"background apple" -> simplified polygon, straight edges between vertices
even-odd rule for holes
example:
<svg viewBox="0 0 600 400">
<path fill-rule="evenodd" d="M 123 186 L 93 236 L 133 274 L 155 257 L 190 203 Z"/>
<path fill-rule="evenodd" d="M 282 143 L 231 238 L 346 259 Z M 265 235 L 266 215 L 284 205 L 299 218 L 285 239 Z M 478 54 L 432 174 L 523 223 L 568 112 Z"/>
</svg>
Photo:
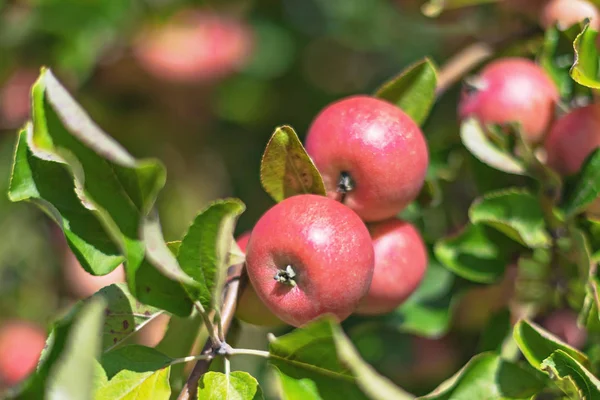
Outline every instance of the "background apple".
<svg viewBox="0 0 600 400">
<path fill-rule="evenodd" d="M 558 90 L 553 82 L 541 68 L 530 60 L 521 58 L 503 58 L 487 64 L 479 74 L 468 79 L 467 86 L 463 92 L 459 105 L 459 113 L 461 118 L 474 117 L 485 124 L 497 124 L 520 123 L 526 137 L 531 142 L 540 142 L 553 118 L 555 105 L 559 98 Z"/>
<path fill-rule="evenodd" d="M 35 370 L 42 351 L 45 345 L 46 335 L 43 329 L 30 322 L 22 320 L 9 320 L 7 321 L 2 321 L 0 327 L 0 387 L 5 386 L 9 387 L 17 384 L 23 380 Z"/>
</svg>

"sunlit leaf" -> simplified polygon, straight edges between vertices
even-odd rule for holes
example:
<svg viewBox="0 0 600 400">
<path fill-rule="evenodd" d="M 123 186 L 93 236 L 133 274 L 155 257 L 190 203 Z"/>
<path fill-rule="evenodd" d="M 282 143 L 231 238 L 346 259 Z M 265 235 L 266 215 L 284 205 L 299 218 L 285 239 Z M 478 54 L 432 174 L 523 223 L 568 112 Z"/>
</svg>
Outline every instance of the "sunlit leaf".
<svg viewBox="0 0 600 400">
<path fill-rule="evenodd" d="M 276 129 L 268 143 L 262 158 L 260 172 L 262 186 L 271 197 L 277 202 L 281 201 L 286 198 L 298 194 L 312 194 L 325 195 L 326 193 L 322 177 L 314 164 L 308 155 L 293 128 L 285 125 Z"/>
<path fill-rule="evenodd" d="M 386 82 L 376 91 L 375 96 L 395 104 L 405 112 L 418 124 L 422 124 L 428 116 L 435 99 L 435 93 L 437 82 L 437 71 L 435 66 L 431 60 L 427 58 L 408 67 L 399 75 Z"/>
</svg>

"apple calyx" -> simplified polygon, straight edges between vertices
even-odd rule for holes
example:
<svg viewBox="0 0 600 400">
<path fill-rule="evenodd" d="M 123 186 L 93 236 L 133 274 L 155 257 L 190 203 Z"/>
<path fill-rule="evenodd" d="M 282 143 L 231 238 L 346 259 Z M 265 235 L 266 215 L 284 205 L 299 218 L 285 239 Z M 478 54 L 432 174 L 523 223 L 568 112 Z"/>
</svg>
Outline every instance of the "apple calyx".
<svg viewBox="0 0 600 400">
<path fill-rule="evenodd" d="M 355 185 L 354 181 L 349 173 L 345 171 L 341 171 L 337 186 L 337 192 L 341 194 L 340 202 L 344 202 L 346 194 L 355 189 Z"/>
<path fill-rule="evenodd" d="M 296 277 L 296 273 L 291 265 L 287 265 L 286 269 L 284 270 L 279 269 L 275 275 L 274 278 L 277 282 L 288 285 L 292 287 L 296 286 L 296 281 L 293 279 Z"/>
</svg>

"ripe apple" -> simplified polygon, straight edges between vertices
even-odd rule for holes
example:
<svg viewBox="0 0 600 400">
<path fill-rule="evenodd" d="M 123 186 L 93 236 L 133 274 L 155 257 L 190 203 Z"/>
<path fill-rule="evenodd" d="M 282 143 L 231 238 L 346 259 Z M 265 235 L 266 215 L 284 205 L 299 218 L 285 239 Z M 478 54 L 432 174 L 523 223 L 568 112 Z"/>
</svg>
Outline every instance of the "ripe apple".
<svg viewBox="0 0 600 400">
<path fill-rule="evenodd" d="M 10 320 L 8 321 L 3 321 L 0 326 L 0 386 L 13 386 L 19 383 L 35 370 L 42 351 L 45 345 L 46 337 L 45 331 L 30 322 L 19 320 Z"/>
<path fill-rule="evenodd" d="M 142 34 L 134 45 L 134 53 L 140 62 L 141 66 L 154 76 L 162 79 L 185 82 L 196 81 L 214 81 L 229 75 L 242 67 L 248 59 L 253 47 L 253 36 L 250 28 L 234 18 L 214 13 L 187 10 L 176 15 L 165 25 L 161 27 L 152 27 Z"/>
<path fill-rule="evenodd" d="M 373 243 L 375 258 L 375 267 L 373 277 L 369 291 L 357 309 L 357 314 L 374 315 L 391 312 L 407 299 L 416 289 L 422 280 L 426 271 L 428 260 L 427 249 L 417 229 L 409 223 L 396 219 L 392 219 L 369 226 Z"/>
<path fill-rule="evenodd" d="M 484 124 L 497 124 L 520 123 L 527 139 L 532 143 L 537 143 L 542 139 L 553 118 L 555 105 L 559 98 L 559 93 L 554 83 L 540 67 L 530 60 L 522 58 L 504 58 L 488 64 L 479 75 L 469 78 L 467 82 L 467 88 L 463 91 L 459 106 L 459 113 L 461 118 L 474 117 Z"/>
<path fill-rule="evenodd" d="M 247 247 L 246 262 L 249 279 L 259 297 L 270 310 L 283 321 L 298 328 L 323 314 L 329 314 L 341 321 L 350 315 L 367 292 L 373 275 L 374 263 L 373 248 L 368 230 L 358 215 L 346 206 L 330 198 L 309 194 L 304 194 L 287 198 L 270 209 L 261 217 L 253 230 Z"/>
<path fill-rule="evenodd" d="M 569 175 L 574 174 L 579 171 L 584 161 L 596 148 L 600 147 L 600 104 L 594 104 L 587 106 L 575 109 L 562 117 L 554 124 L 544 144 L 547 154 L 547 163 L 558 172 L 564 175 Z"/>
<path fill-rule="evenodd" d="M 312 124 L 306 138 L 306 150 L 323 176 L 328 197 L 339 200 L 352 209 L 365 221 L 380 221 L 394 216 L 416 198 L 423 184 L 428 166 L 428 151 L 425 139 L 419 127 L 407 114 L 391 103 L 370 96 L 353 96 L 331 104 L 321 111 Z"/>
<path fill-rule="evenodd" d="M 541 17 L 541 22 L 543 27 L 547 28 L 557 23 L 559 28 L 564 30 L 575 24 L 579 23 L 588 18 L 590 19 L 590 26 L 597 31 L 600 25 L 599 16 L 599 11 L 593 4 L 586 0 L 551 0 L 544 6 Z"/>
<path fill-rule="evenodd" d="M 249 283 L 239 297 L 236 309 L 236 317 L 243 321 L 254 325 L 265 326 L 275 326 L 284 324 L 281 320 L 274 315 L 260 299 L 257 295 L 252 285 Z M 247 245 L 250 238 L 251 232 L 244 232 L 237 240 L 237 244 L 243 252 L 246 252 Z"/>
<path fill-rule="evenodd" d="M 581 349 L 585 345 L 587 338 L 587 333 L 585 329 L 581 328 L 577 325 L 577 314 L 571 310 L 557 310 L 543 319 L 542 324 L 543 327 L 573 347 Z"/>
</svg>

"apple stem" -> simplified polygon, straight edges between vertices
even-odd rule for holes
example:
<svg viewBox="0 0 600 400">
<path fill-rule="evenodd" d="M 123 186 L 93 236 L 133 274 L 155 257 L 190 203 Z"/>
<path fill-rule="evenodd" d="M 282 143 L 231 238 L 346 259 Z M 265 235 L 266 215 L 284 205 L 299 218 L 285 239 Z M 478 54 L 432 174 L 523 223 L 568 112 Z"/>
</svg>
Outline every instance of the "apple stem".
<svg viewBox="0 0 600 400">
<path fill-rule="evenodd" d="M 275 275 L 274 278 L 277 282 L 288 285 L 292 287 L 296 286 L 296 281 L 293 279 L 296 277 L 296 273 L 291 265 L 287 265 L 285 270 L 279 269 Z"/>
<path fill-rule="evenodd" d="M 484 89 L 486 85 L 482 82 L 480 78 L 476 76 L 468 76 L 463 79 L 463 87 L 464 89 L 467 94 L 472 94 L 480 91 Z"/>
<path fill-rule="evenodd" d="M 345 171 L 341 171 L 337 186 L 337 192 L 341 194 L 340 201 L 342 203 L 344 203 L 345 198 L 348 192 L 353 191 L 355 184 L 349 173 Z"/>
</svg>

